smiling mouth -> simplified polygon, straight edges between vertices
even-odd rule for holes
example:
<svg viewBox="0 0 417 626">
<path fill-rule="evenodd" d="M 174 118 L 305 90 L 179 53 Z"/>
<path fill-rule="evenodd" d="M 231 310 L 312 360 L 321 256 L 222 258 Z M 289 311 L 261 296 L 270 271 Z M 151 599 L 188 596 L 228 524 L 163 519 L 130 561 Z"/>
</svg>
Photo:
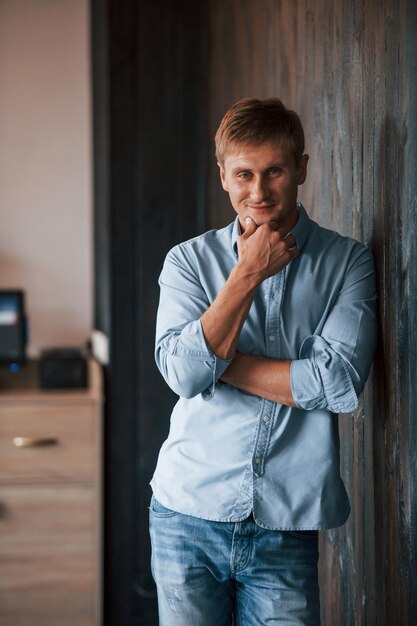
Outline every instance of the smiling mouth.
<svg viewBox="0 0 417 626">
<path fill-rule="evenodd" d="M 257 205 L 248 204 L 247 206 L 252 209 L 258 210 L 274 208 L 273 207 L 276 205 L 272 204 L 255 204 Z"/>
</svg>

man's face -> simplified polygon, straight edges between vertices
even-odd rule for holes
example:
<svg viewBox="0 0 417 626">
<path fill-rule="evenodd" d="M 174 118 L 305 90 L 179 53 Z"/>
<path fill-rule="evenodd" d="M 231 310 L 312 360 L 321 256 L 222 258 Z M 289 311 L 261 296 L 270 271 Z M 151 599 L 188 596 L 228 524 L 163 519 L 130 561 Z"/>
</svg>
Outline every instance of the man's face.
<svg viewBox="0 0 417 626">
<path fill-rule="evenodd" d="M 304 182 L 306 177 L 308 156 L 304 154 L 298 166 L 290 149 L 274 142 L 268 142 L 257 146 L 244 144 L 233 148 L 226 155 L 223 165 L 219 163 L 221 181 L 224 189 L 228 192 L 232 205 L 239 217 L 241 228 L 245 230 L 245 218 L 251 217 L 258 226 L 268 222 L 276 222 L 281 227 L 289 231 L 297 223 L 298 213 L 296 205 L 298 186 Z"/>
</svg>

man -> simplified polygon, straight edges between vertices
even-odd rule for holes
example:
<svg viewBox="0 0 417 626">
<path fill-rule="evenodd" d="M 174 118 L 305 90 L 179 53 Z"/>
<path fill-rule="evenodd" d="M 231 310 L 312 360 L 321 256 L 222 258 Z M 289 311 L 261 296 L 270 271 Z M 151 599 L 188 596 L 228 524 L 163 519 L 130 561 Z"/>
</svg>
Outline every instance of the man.
<svg viewBox="0 0 417 626">
<path fill-rule="evenodd" d="M 236 222 L 220 230 L 213 230 L 173 248 L 167 256 L 160 278 L 161 296 L 157 322 L 156 361 L 167 383 L 180 397 L 172 413 L 170 433 L 162 447 L 152 482 L 153 495 L 150 508 L 153 574 L 157 585 L 160 621 L 163 626 L 227 626 L 233 622 L 238 626 L 281 624 L 317 626 L 320 622 L 319 595 L 317 578 L 318 530 L 342 525 L 349 515 L 349 503 L 339 472 L 339 447 L 337 413 L 354 411 L 370 369 L 376 336 L 374 273 L 372 255 L 362 244 L 323 228 L 311 220 L 297 198 L 298 188 L 306 179 L 308 157 L 304 152 L 304 135 L 299 116 L 276 99 L 246 99 L 235 104 L 224 116 L 215 138 L 221 182 L 237 214 Z"/>
</svg>

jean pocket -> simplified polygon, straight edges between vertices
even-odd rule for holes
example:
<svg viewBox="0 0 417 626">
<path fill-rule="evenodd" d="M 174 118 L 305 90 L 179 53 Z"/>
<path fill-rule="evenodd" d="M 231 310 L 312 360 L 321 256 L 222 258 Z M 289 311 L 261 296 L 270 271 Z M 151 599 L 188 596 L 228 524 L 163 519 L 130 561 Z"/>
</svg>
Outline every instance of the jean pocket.
<svg viewBox="0 0 417 626">
<path fill-rule="evenodd" d="M 180 514 L 179 513 L 168 508 L 163 505 L 152 495 L 149 509 L 152 514 L 156 517 L 164 518 L 173 517 Z"/>
<path fill-rule="evenodd" d="M 306 540 L 313 540 L 318 538 L 318 530 L 290 530 L 292 531 L 287 531 L 289 535 L 290 535 L 299 539 Z"/>
</svg>

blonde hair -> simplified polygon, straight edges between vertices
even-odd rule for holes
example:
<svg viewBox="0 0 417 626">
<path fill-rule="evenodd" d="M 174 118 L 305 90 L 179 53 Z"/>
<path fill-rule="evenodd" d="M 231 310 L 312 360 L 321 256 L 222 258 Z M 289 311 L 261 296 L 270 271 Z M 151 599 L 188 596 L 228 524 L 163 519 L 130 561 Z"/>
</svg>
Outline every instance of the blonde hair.
<svg viewBox="0 0 417 626">
<path fill-rule="evenodd" d="M 223 165 L 226 153 L 238 145 L 246 144 L 251 145 L 258 145 L 268 142 L 276 142 L 287 147 L 291 150 L 298 165 L 304 152 L 305 141 L 303 128 L 298 114 L 291 110 L 287 109 L 280 99 L 271 97 L 263 99 L 248 98 L 238 101 L 225 114 L 215 135 L 216 157 L 219 163 Z"/>
</svg>

